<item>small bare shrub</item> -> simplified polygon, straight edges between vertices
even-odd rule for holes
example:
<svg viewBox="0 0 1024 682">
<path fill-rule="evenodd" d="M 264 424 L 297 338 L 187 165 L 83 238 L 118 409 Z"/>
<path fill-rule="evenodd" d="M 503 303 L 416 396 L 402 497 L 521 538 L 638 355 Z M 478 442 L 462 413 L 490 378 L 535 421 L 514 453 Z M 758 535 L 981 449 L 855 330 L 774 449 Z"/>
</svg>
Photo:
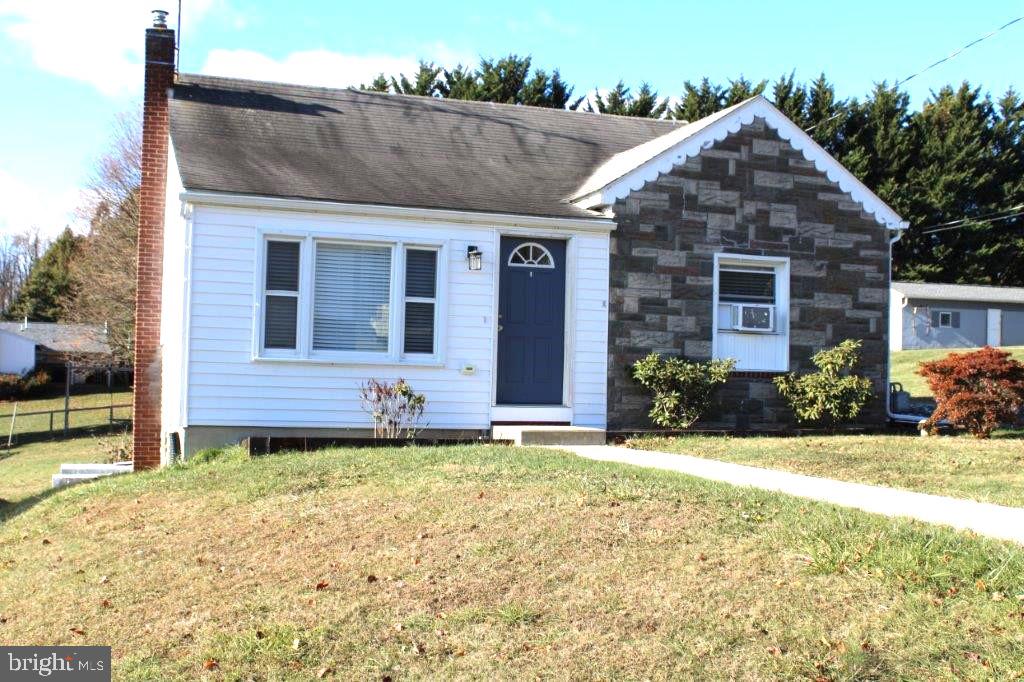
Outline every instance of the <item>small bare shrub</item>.
<svg viewBox="0 0 1024 682">
<path fill-rule="evenodd" d="M 96 442 L 101 458 L 104 463 L 111 463 L 131 461 L 133 458 L 133 438 L 131 430 L 124 430 L 124 431 L 107 434 L 96 438 Z"/>
<path fill-rule="evenodd" d="M 374 424 L 374 438 L 396 439 L 403 437 L 413 439 L 422 428 L 419 424 L 425 409 L 426 399 L 424 395 L 415 393 L 409 384 L 402 378 L 393 383 L 371 379 L 360 385 L 360 396 L 362 409 L 371 416 Z"/>
</svg>

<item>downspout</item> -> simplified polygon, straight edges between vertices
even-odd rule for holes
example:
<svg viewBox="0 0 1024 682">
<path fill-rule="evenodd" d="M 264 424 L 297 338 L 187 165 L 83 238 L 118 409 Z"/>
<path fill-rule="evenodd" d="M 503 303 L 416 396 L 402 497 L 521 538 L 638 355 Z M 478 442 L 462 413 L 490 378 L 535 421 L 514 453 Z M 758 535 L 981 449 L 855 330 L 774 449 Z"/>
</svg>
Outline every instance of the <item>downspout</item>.
<svg viewBox="0 0 1024 682">
<path fill-rule="evenodd" d="M 910 423 L 917 424 L 925 419 L 919 415 L 913 415 L 897 413 L 893 411 L 890 391 L 891 383 L 891 370 L 892 366 L 891 355 L 891 351 L 887 348 L 889 355 L 886 365 L 885 400 L 887 417 L 891 421 L 901 423 Z M 892 259 L 893 245 L 902 237 L 903 231 L 909 227 L 909 223 L 903 221 L 895 229 L 895 234 L 889 240 L 888 283 L 891 292 L 892 272 Z M 889 334 L 894 333 L 890 327 Z"/>
</svg>

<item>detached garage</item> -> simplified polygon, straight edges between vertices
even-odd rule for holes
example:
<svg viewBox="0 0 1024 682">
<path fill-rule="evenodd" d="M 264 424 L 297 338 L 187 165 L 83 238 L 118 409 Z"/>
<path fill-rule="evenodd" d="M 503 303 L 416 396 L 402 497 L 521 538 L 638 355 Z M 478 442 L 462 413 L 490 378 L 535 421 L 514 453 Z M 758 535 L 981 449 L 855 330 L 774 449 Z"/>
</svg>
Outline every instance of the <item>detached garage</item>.
<svg viewBox="0 0 1024 682">
<path fill-rule="evenodd" d="M 890 346 L 892 350 L 939 348 L 964 348 L 985 346 L 1011 346 L 1024 345 L 1024 288 L 969 285 L 933 284 L 894 281 L 891 285 L 890 308 Z"/>
</svg>

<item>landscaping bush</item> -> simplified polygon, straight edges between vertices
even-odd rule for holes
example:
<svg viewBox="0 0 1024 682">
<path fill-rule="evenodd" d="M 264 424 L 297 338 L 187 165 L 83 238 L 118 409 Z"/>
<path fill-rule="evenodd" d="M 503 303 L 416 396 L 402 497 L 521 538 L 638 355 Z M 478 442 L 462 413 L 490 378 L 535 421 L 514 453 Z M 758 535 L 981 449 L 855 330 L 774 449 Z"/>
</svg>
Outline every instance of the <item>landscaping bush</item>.
<svg viewBox="0 0 1024 682">
<path fill-rule="evenodd" d="M 926 379 L 936 401 L 936 409 L 922 426 L 934 434 L 940 421 L 945 420 L 956 426 L 965 428 L 977 438 L 988 438 L 1001 423 L 1015 423 L 1024 404 L 1024 364 L 1014 360 L 1009 352 L 987 346 L 977 351 L 965 353 L 952 353 L 942 359 L 921 363 L 918 373 Z"/>
<path fill-rule="evenodd" d="M 849 339 L 834 347 L 820 351 L 812 357 L 812 362 L 820 371 L 801 375 L 792 372 L 774 379 L 775 385 L 801 423 L 818 423 L 832 426 L 857 417 L 872 396 L 873 390 L 871 379 L 851 373 L 859 359 L 860 341 Z"/>
<path fill-rule="evenodd" d="M 359 386 L 362 409 L 372 416 L 374 427 L 374 438 L 399 439 L 404 431 L 406 438 L 413 438 L 420 429 L 419 422 L 425 409 L 426 399 L 424 395 L 415 393 L 403 378 L 394 383 L 382 382 L 375 379 L 371 379 Z"/>
<path fill-rule="evenodd" d="M 23 377 L 17 374 L 0 374 L 0 399 L 10 399 L 27 397 L 36 393 L 50 383 L 51 379 L 47 371 L 41 370 Z"/>
<path fill-rule="evenodd" d="M 726 381 L 736 362 L 732 359 L 703 362 L 690 361 L 680 358 L 663 358 L 654 352 L 632 365 L 632 374 L 634 379 L 653 393 L 654 398 L 649 414 L 652 421 L 659 426 L 677 429 L 687 428 L 697 421 L 710 405 L 715 388 Z"/>
<path fill-rule="evenodd" d="M 96 439 L 96 444 L 102 461 L 106 463 L 113 463 L 131 461 L 133 458 L 133 435 L 131 429 L 127 429 L 122 431 L 108 434 L 101 436 Z"/>
</svg>

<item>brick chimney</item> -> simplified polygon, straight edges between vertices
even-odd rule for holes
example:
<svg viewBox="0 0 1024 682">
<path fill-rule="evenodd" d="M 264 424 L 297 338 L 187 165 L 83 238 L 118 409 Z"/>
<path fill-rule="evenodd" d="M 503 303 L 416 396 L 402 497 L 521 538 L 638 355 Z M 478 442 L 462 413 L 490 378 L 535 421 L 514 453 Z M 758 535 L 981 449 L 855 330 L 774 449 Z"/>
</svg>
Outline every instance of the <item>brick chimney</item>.
<svg viewBox="0 0 1024 682">
<path fill-rule="evenodd" d="M 142 158 L 142 173 L 139 214 L 137 283 L 134 348 L 134 464 L 136 471 L 160 466 L 161 434 L 161 357 L 160 334 L 163 238 L 169 131 L 168 92 L 173 85 L 175 73 L 175 34 L 166 24 L 167 11 L 154 11 L 153 27 L 146 29 Z"/>
</svg>

